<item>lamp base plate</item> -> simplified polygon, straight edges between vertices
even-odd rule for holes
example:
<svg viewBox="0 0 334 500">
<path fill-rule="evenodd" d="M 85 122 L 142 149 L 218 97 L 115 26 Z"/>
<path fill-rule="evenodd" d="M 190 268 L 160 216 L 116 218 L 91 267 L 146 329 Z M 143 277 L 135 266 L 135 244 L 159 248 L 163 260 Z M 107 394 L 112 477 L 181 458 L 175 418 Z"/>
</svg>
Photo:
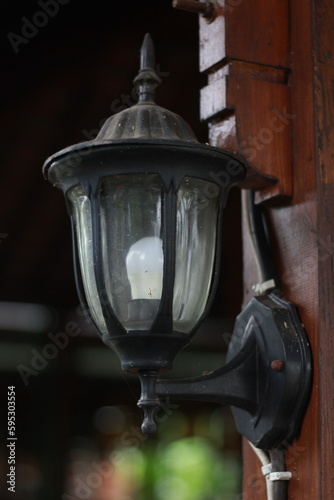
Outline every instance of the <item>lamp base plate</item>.
<svg viewBox="0 0 334 500">
<path fill-rule="evenodd" d="M 255 337 L 256 365 L 249 374 L 257 385 L 256 394 L 256 410 L 250 413 L 233 405 L 232 408 L 238 431 L 256 446 L 263 449 L 269 449 L 283 447 L 290 441 L 297 436 L 309 397 L 311 381 L 311 355 L 307 337 L 299 318 L 295 306 L 273 293 L 252 298 L 250 302 L 237 318 L 232 338 L 228 349 L 227 362 L 231 361 L 238 353 L 249 337 Z"/>
</svg>

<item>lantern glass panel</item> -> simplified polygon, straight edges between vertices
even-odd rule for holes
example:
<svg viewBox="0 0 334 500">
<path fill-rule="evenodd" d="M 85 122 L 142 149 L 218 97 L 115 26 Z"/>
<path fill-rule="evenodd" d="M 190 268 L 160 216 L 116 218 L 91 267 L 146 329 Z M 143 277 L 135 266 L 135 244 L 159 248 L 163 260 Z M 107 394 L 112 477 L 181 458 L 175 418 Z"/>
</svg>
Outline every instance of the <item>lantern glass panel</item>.
<svg viewBox="0 0 334 500">
<path fill-rule="evenodd" d="M 68 197 L 72 205 L 75 230 L 76 234 L 79 261 L 81 270 L 83 285 L 89 310 L 94 321 L 101 333 L 107 333 L 107 328 L 103 315 L 98 293 L 94 270 L 93 259 L 94 261 L 93 250 L 92 221 L 91 214 L 91 203 L 82 186 L 78 185 L 69 191 Z"/>
<path fill-rule="evenodd" d="M 176 249 L 175 274 L 173 305 L 173 322 L 175 331 L 187 333 L 194 327 L 203 314 L 209 297 L 215 260 L 217 232 L 217 221 L 219 209 L 220 189 L 216 184 L 196 178 L 185 177 L 177 193 Z"/>
<path fill-rule="evenodd" d="M 161 217 L 162 190 L 159 176 L 155 174 L 126 174 L 105 177 L 102 182 L 100 197 L 102 249 L 102 270 L 104 277 L 107 296 L 118 319 L 127 331 L 150 329 L 157 314 L 162 293 L 163 269 L 163 257 Z"/>
</svg>

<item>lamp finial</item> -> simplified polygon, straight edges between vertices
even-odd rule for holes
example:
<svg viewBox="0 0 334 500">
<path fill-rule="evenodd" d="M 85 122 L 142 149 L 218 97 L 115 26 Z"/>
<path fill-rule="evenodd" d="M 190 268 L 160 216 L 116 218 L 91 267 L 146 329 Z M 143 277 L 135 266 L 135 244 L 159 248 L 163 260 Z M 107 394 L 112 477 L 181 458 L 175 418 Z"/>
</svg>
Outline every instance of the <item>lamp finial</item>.
<svg viewBox="0 0 334 500">
<path fill-rule="evenodd" d="M 142 409 L 144 413 L 144 417 L 143 422 L 141 428 L 143 434 L 148 435 L 155 434 L 156 430 L 156 424 L 154 418 L 155 411 L 161 406 L 156 394 L 156 382 L 158 371 L 156 370 L 144 370 L 138 372 L 141 384 L 141 396 L 138 402 L 138 406 Z"/>
<path fill-rule="evenodd" d="M 161 83 L 161 79 L 155 69 L 155 54 L 154 45 L 150 34 L 148 32 L 144 38 L 140 53 L 140 69 L 138 74 L 134 80 L 134 84 L 137 88 L 139 99 L 139 103 L 154 103 L 155 89 Z"/>
</svg>

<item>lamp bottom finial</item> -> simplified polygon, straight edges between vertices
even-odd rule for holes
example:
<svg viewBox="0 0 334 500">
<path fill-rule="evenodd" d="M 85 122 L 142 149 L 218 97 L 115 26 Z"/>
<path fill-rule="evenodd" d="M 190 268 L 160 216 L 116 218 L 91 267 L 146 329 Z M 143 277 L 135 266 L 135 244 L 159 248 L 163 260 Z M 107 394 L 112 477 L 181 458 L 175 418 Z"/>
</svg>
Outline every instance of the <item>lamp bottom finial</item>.
<svg viewBox="0 0 334 500">
<path fill-rule="evenodd" d="M 144 415 L 143 422 L 141 428 L 142 432 L 146 435 L 150 435 L 155 434 L 156 430 L 156 423 L 154 417 L 155 412 L 160 406 L 160 402 L 156 394 L 156 382 L 158 374 L 158 371 L 154 370 L 149 370 L 145 371 L 139 371 L 139 376 L 141 384 L 141 396 L 138 402 L 138 406 L 143 409 Z"/>
</svg>

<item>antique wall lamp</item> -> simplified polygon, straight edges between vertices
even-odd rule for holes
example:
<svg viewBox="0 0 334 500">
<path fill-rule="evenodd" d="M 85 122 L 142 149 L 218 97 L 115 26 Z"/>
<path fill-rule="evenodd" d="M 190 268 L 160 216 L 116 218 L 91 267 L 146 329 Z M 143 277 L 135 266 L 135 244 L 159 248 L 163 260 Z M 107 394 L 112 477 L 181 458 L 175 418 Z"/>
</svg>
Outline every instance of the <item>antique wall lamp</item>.
<svg viewBox="0 0 334 500">
<path fill-rule="evenodd" d="M 159 396 L 208 401 L 231 405 L 239 431 L 259 448 L 273 449 L 296 436 L 304 413 L 310 386 L 310 355 L 307 339 L 294 307 L 275 294 L 266 292 L 254 298 L 237 319 L 225 366 L 212 373 L 184 381 L 157 380 L 159 373 L 172 368 L 174 358 L 191 339 L 210 308 L 217 284 L 220 255 L 222 214 L 229 188 L 244 178 L 247 169 L 241 161 L 223 150 L 198 143 L 192 131 L 181 117 L 154 104 L 154 91 L 160 80 L 155 70 L 154 48 L 150 36 L 146 34 L 141 51 L 140 71 L 134 82 L 140 96 L 137 104 L 114 115 L 107 120 L 96 139 L 69 147 L 50 157 L 44 165 L 44 175 L 54 185 L 63 190 L 73 227 L 76 280 L 80 300 L 96 327 L 102 340 L 117 353 L 123 370 L 139 374 L 141 382 L 141 395 L 138 404 L 144 411 L 143 433 L 155 432 L 154 412 L 159 406 Z M 253 215 L 255 241 L 261 254 L 261 226 Z M 265 279 L 271 289 L 271 279 Z"/>
</svg>

